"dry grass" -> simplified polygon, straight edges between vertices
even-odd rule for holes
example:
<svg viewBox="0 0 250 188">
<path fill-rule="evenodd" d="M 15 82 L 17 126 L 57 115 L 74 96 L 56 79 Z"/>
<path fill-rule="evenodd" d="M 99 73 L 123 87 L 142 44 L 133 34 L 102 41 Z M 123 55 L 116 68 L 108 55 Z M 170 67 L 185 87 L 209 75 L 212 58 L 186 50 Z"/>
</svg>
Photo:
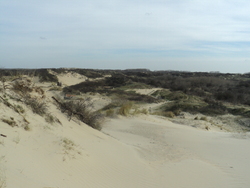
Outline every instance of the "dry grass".
<svg viewBox="0 0 250 188">
<path fill-rule="evenodd" d="M 57 118 L 56 118 L 50 114 L 46 114 L 45 119 L 45 121 L 51 124 L 55 123 Z"/>
<path fill-rule="evenodd" d="M 62 87 L 54 86 L 50 88 L 49 91 L 62 91 L 63 90 Z"/>
<path fill-rule="evenodd" d="M 91 127 L 98 130 L 101 130 L 101 123 L 103 119 L 103 115 L 100 113 L 91 111 L 93 104 L 90 100 L 91 99 L 84 99 L 86 100 L 67 101 L 61 101 L 60 103 L 57 99 L 58 104 L 59 103 L 59 107 L 63 113 L 66 113 L 69 117 L 70 120 L 72 117 L 76 117 L 79 120 L 85 123 Z"/>
<path fill-rule="evenodd" d="M 156 112 L 154 112 L 153 115 L 164 116 L 164 117 L 173 118 L 175 117 L 175 114 L 171 111 L 164 112 L 160 111 Z"/>
<path fill-rule="evenodd" d="M 76 158 L 76 155 L 81 155 L 81 153 L 78 149 L 77 151 L 77 147 L 75 143 L 71 140 L 67 138 L 63 138 L 62 140 L 61 138 L 61 144 L 63 148 L 63 161 L 65 161 L 67 159 L 72 159 Z"/>
<path fill-rule="evenodd" d="M 139 113 L 144 114 L 148 114 L 149 113 L 147 109 L 143 108 L 144 109 L 139 110 Z"/>
<path fill-rule="evenodd" d="M 12 127 L 18 126 L 17 125 L 17 124 L 14 119 L 14 118 L 7 119 L 5 118 L 0 119 L 3 120 L 1 121 L 11 126 Z"/>
<path fill-rule="evenodd" d="M 17 93 L 18 93 L 23 96 L 24 95 L 32 91 L 32 90 L 31 86 L 32 87 L 30 82 L 25 81 L 21 80 L 17 80 L 13 83 L 12 84 L 12 90 L 16 92 Z"/>
<path fill-rule="evenodd" d="M 20 105 L 13 105 L 15 111 L 22 114 L 25 112 L 24 108 Z"/>
<path fill-rule="evenodd" d="M 145 108 L 141 109 L 135 108 L 134 113 L 133 111 L 133 115 L 140 114 L 146 114 L 147 115 L 149 113 L 147 109 Z"/>
<path fill-rule="evenodd" d="M 208 121 L 207 117 L 206 116 L 202 116 L 200 119 L 200 120 L 207 121 Z"/>
<path fill-rule="evenodd" d="M 62 141 L 63 148 L 66 150 L 73 150 L 75 146 L 75 143 L 71 140 L 67 138 L 63 138 Z"/>
<path fill-rule="evenodd" d="M 115 115 L 115 110 L 113 109 L 109 109 L 107 110 L 106 111 L 106 117 L 114 117 Z"/>
<path fill-rule="evenodd" d="M 26 124 L 26 126 L 25 124 L 23 128 L 25 129 L 23 130 L 30 131 L 31 129 L 31 127 L 30 126 Z"/>
<path fill-rule="evenodd" d="M 166 111 L 168 112 L 164 112 L 163 114 L 165 117 L 174 118 L 175 116 L 175 114 L 171 111 Z"/>
<path fill-rule="evenodd" d="M 42 116 L 46 114 L 48 110 L 47 108 L 47 104 L 45 102 L 41 101 L 39 101 L 36 99 L 28 97 L 26 97 L 24 101 L 26 105 L 27 105 L 32 109 L 33 113 L 35 113 Z"/>
<path fill-rule="evenodd" d="M 125 103 L 120 107 L 118 114 L 119 112 L 119 115 L 126 116 L 128 116 L 130 112 L 130 111 L 132 108 L 134 103 L 130 101 Z"/>
</svg>

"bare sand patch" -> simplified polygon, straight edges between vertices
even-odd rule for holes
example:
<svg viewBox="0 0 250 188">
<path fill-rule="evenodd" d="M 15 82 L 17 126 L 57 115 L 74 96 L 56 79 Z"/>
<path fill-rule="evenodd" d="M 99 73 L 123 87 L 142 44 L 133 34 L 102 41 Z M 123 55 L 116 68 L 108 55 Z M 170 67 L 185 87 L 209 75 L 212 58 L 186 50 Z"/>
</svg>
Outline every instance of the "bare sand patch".
<svg viewBox="0 0 250 188">
<path fill-rule="evenodd" d="M 160 177 L 161 176 L 165 185 L 177 187 L 247 187 L 250 182 L 247 175 L 250 171 L 250 167 L 247 161 L 250 156 L 250 152 L 245 149 L 250 142 L 249 133 L 245 133 L 244 139 L 236 139 L 234 135 L 239 135 L 238 133 L 210 132 L 183 125 L 175 124 L 160 118 L 149 116 L 143 116 L 141 117 L 112 119 L 104 126 L 103 131 L 108 134 L 131 147 L 137 151 L 139 157 L 153 167 Z"/>
</svg>

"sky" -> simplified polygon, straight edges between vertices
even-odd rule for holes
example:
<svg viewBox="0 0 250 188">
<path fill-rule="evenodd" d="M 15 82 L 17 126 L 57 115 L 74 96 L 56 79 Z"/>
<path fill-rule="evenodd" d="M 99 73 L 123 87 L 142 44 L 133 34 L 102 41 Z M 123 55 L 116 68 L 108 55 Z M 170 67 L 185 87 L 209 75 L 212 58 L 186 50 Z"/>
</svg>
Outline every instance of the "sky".
<svg viewBox="0 0 250 188">
<path fill-rule="evenodd" d="M 225 73 L 243 73 L 250 72 L 250 0 L 104 0 L 0 0 L 0 68 L 58 68 L 62 67 L 79 68 L 110 69 L 124 69 L 143 68 L 154 70 L 200 71 L 204 72 L 217 71 Z"/>
</svg>

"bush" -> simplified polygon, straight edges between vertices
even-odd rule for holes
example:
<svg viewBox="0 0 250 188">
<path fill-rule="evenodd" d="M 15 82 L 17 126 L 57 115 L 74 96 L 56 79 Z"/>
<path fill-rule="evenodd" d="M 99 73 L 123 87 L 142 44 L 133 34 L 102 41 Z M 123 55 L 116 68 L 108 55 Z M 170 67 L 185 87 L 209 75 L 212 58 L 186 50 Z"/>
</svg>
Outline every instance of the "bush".
<svg viewBox="0 0 250 188">
<path fill-rule="evenodd" d="M 92 112 L 91 109 L 93 105 L 90 100 L 91 99 L 87 99 L 83 101 L 78 100 L 76 101 L 72 101 L 60 102 L 60 108 L 62 112 L 67 113 L 67 115 L 71 118 L 72 116 L 75 117 L 81 121 L 85 123 L 91 127 L 98 130 L 101 130 L 101 121 L 103 118 L 103 117 L 100 113 L 96 112 Z"/>
<path fill-rule="evenodd" d="M 56 82 L 57 84 L 58 80 L 57 76 L 53 75 L 54 74 L 49 73 L 48 69 L 38 69 L 36 72 L 39 77 L 41 82 Z"/>
<path fill-rule="evenodd" d="M 146 95 L 142 95 L 134 92 L 135 91 L 125 91 L 117 89 L 113 89 L 115 90 L 111 90 L 110 89 L 109 94 L 115 96 L 119 99 L 121 99 L 122 97 L 123 100 L 132 101 L 140 102 L 151 103 L 159 102 L 159 100 L 154 98 L 154 97 Z"/>
<path fill-rule="evenodd" d="M 12 89 L 16 92 L 22 95 L 24 95 L 32 91 L 32 89 L 30 87 L 30 83 L 24 81 L 18 80 L 16 81 L 12 84 Z"/>
<path fill-rule="evenodd" d="M 124 86 L 127 80 L 126 76 L 121 74 L 113 74 L 112 77 L 107 77 L 106 80 L 106 85 L 116 87 Z"/>
<path fill-rule="evenodd" d="M 189 102 L 185 102 L 179 101 L 181 102 L 176 102 L 170 103 L 165 106 L 165 110 L 163 111 L 170 111 L 174 112 L 177 116 L 178 115 L 183 111 L 190 112 L 198 112 L 201 104 L 196 104 Z"/>
<path fill-rule="evenodd" d="M 227 113 L 228 112 L 226 107 L 223 104 L 216 102 L 212 103 L 211 103 L 208 105 L 199 109 L 199 112 L 206 115 L 223 115 Z"/>
<path fill-rule="evenodd" d="M 57 120 L 57 118 L 56 118 L 50 114 L 47 114 L 45 117 L 45 121 L 51 124 L 55 123 Z"/>
<path fill-rule="evenodd" d="M 33 98 L 30 98 L 27 96 L 24 101 L 26 105 L 30 106 L 33 112 L 34 113 L 35 113 L 42 116 L 46 114 L 48 110 L 47 107 L 46 103 Z"/>
</svg>

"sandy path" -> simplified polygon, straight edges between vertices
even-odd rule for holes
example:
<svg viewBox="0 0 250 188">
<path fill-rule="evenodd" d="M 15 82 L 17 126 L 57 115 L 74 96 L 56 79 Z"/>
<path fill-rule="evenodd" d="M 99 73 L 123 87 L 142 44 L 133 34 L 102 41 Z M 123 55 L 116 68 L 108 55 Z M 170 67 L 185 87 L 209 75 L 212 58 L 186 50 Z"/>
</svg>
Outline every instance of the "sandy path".
<svg viewBox="0 0 250 188">
<path fill-rule="evenodd" d="M 248 175 L 250 172 L 250 150 L 248 149 L 250 144 L 250 134 L 243 135 L 234 133 L 229 133 L 206 131 L 200 130 L 183 125 L 174 124 L 165 120 L 151 116 L 143 116 L 139 118 L 129 118 L 113 119 L 105 124 L 103 131 L 122 142 L 135 149 L 138 155 L 152 167 L 161 179 L 161 184 L 167 187 L 184 187 L 201 188 L 220 187 L 245 188 L 249 187 L 250 183 Z"/>
</svg>

